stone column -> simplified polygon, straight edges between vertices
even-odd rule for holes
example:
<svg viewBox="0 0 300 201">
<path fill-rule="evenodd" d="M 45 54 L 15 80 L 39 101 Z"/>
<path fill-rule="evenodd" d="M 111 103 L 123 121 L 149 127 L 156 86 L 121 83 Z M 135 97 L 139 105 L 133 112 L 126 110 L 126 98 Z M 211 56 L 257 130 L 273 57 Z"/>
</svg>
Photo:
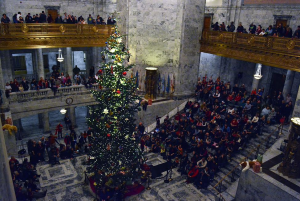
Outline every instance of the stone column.
<svg viewBox="0 0 300 201">
<path fill-rule="evenodd" d="M 43 55 L 42 48 L 40 48 L 36 50 L 37 60 L 37 78 L 39 81 L 40 77 L 41 77 L 45 78 L 44 63 L 43 59 Z"/>
<path fill-rule="evenodd" d="M 17 138 L 15 139 L 21 140 L 22 138 L 22 133 L 24 130 L 22 126 L 22 124 L 21 119 L 18 119 L 14 120 L 13 118 L 13 125 L 17 127 L 18 130 L 15 137 Z"/>
<path fill-rule="evenodd" d="M 68 108 L 68 111 L 69 117 L 73 126 L 76 127 L 77 127 L 76 122 L 76 118 L 75 107 L 72 107 Z"/>
<path fill-rule="evenodd" d="M 16 200 L 11 173 L 8 161 L 9 161 L 7 153 L 7 149 L 4 136 L 3 130 L 1 128 L 0 131 L 0 165 L 0 190 L 1 200 L 5 200 L 16 201 Z M 0 120 L 0 127 L 2 128 L 2 124 Z"/>
<path fill-rule="evenodd" d="M 294 106 L 294 108 L 293 112 L 292 117 L 300 117 L 300 87 L 299 85 L 298 92 Z"/>
<path fill-rule="evenodd" d="M 44 128 L 43 133 L 50 133 L 50 129 L 49 118 L 49 113 L 48 112 L 44 112 L 43 114 L 42 112 L 43 122 L 43 130 Z"/>
<path fill-rule="evenodd" d="M 66 49 L 65 58 L 65 68 L 66 74 L 68 74 L 71 78 L 73 81 L 74 77 L 73 73 L 72 58 L 72 49 L 71 47 L 67 47 Z"/>
<path fill-rule="evenodd" d="M 291 93 L 291 90 L 293 85 L 295 74 L 297 72 L 289 70 L 287 72 L 286 79 L 284 85 L 283 91 L 282 93 L 285 99 L 287 96 L 287 94 Z"/>
<path fill-rule="evenodd" d="M 2 50 L 4 51 L 0 51 L 0 53 L 2 69 L 3 74 L 5 74 L 4 79 L 3 78 L 4 83 L 5 83 L 9 82 L 13 80 L 13 71 L 14 69 L 12 68 L 11 61 L 11 57 L 9 51 L 10 50 Z"/>
<path fill-rule="evenodd" d="M 43 123 L 43 115 L 44 114 L 40 113 L 39 112 L 38 117 L 39 128 L 43 128 L 44 124 Z"/>
<path fill-rule="evenodd" d="M 260 79 L 257 79 L 253 77 L 252 87 L 252 91 L 253 89 L 257 89 L 258 91 L 258 87 Z M 256 64 L 255 73 L 256 74 L 259 67 L 259 65 L 263 65 L 261 64 Z"/>
<path fill-rule="evenodd" d="M 5 80 L 7 76 L 3 74 L 2 63 L 2 57 L 0 57 L 0 89 L 2 93 L 2 108 L 8 108 L 8 105 L 9 103 L 6 97 L 5 92 Z"/>
<path fill-rule="evenodd" d="M 175 79 L 175 94 L 189 95 L 194 93 L 194 89 L 197 82 L 197 78 L 200 60 L 200 45 L 199 40 L 201 39 L 204 22 L 205 6 L 207 0 L 201 0 L 195 1 L 189 0 L 185 0 L 183 3 L 181 31 L 181 36 L 179 42 L 180 44 L 178 73 Z"/>
</svg>

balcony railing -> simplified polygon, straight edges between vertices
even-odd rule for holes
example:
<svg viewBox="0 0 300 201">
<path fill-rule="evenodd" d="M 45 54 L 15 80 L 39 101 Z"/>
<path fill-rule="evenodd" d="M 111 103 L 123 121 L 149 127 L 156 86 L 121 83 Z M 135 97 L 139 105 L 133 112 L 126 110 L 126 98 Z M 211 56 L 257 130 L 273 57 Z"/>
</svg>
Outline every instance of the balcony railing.
<svg viewBox="0 0 300 201">
<path fill-rule="evenodd" d="M 114 30 L 114 26 L 110 25 L 93 25 L 71 24 L 57 24 L 53 23 L 49 24 L 27 24 L 24 23 L 20 24 L 0 24 L 0 49 L 20 49 L 43 48 L 72 47 L 83 47 L 104 46 L 107 39 L 111 34 Z"/>
<path fill-rule="evenodd" d="M 98 84 L 95 84 L 91 86 L 93 87 L 87 89 L 84 85 L 75 85 L 68 87 L 59 87 L 57 90 L 55 96 L 54 93 L 50 88 L 38 90 L 32 90 L 21 92 L 14 92 L 10 93 L 10 97 L 9 99 L 10 103 L 21 102 L 34 101 L 52 98 L 58 98 L 62 96 L 74 95 L 83 94 L 89 94 L 91 89 L 92 90 L 97 90 L 98 88 Z"/>
<path fill-rule="evenodd" d="M 200 43 L 201 43 L 201 47 L 200 51 L 219 55 L 252 62 L 261 63 L 272 66 L 277 67 L 294 70 L 300 72 L 300 40 L 295 38 L 270 37 L 258 36 L 247 34 L 227 32 L 211 31 L 204 31 Z"/>
</svg>

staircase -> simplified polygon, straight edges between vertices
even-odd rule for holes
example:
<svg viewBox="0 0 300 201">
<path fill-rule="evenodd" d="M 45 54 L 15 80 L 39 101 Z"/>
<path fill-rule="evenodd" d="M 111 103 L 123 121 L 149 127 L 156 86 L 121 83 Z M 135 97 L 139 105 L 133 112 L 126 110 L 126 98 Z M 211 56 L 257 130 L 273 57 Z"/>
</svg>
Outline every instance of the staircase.
<svg viewBox="0 0 300 201">
<path fill-rule="evenodd" d="M 205 194 L 213 194 L 216 198 L 219 197 L 218 193 L 214 190 L 213 186 L 217 185 L 216 189 L 223 194 L 222 195 L 226 197 L 226 201 L 235 199 L 225 191 L 240 177 L 241 170 L 237 167 L 234 171 L 234 177 L 232 178 L 233 174 L 229 174 L 241 161 L 248 157 L 250 161 L 251 160 L 255 159 L 256 150 L 258 145 L 260 144 L 260 146 L 258 154 L 263 155 L 267 150 L 269 148 L 277 141 L 276 137 L 277 133 L 276 128 L 280 125 L 275 125 L 273 126 L 269 126 L 264 128 L 261 136 L 259 136 L 248 141 L 244 148 L 233 155 L 231 161 L 227 163 L 227 164 L 224 168 L 220 168 L 218 172 L 215 175 L 214 180 L 210 182 L 210 184 L 206 190 L 200 190 Z M 264 140 L 268 137 L 267 136 L 272 133 L 267 148 L 267 141 Z M 223 179 L 220 185 L 217 183 Z M 254 150 L 255 150 L 251 155 L 250 153 Z M 229 175 L 225 177 L 228 173 Z"/>
</svg>

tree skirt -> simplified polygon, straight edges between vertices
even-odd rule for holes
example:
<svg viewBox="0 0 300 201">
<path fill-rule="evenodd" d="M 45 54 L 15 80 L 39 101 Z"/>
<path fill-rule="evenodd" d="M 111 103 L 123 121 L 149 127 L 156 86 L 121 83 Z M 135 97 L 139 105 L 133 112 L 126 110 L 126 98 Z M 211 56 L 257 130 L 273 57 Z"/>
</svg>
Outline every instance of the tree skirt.
<svg viewBox="0 0 300 201">
<path fill-rule="evenodd" d="M 131 196 L 136 195 L 142 192 L 145 188 L 143 185 L 139 184 L 134 184 L 136 185 L 127 185 L 126 187 L 127 191 L 124 196 L 124 197 L 128 197 Z M 96 194 L 97 194 L 96 191 L 94 184 L 94 182 L 95 182 L 93 178 L 89 178 L 90 186 L 91 190 Z"/>
</svg>

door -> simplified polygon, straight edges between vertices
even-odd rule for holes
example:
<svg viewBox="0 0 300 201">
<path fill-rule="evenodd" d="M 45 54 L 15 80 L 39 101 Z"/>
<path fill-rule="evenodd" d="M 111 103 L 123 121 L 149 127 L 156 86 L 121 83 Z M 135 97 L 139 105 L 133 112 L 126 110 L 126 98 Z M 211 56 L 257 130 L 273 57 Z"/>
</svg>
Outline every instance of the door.
<svg viewBox="0 0 300 201">
<path fill-rule="evenodd" d="M 272 96 L 276 95 L 277 96 L 279 91 L 282 92 L 284 85 L 286 77 L 287 76 L 283 74 L 273 73 L 272 76 L 270 87 L 269 94 Z"/>
<path fill-rule="evenodd" d="M 53 22 L 55 22 L 56 17 L 57 19 L 58 14 L 57 10 L 50 9 L 46 11 L 49 13 L 47 14 L 50 14 L 52 18 Z"/>
<path fill-rule="evenodd" d="M 204 30 L 207 31 L 211 29 L 211 17 L 209 16 L 210 17 L 205 17 L 204 20 Z"/>
<path fill-rule="evenodd" d="M 287 25 L 287 20 L 278 19 L 277 21 L 276 19 L 276 25 L 279 26 L 277 25 L 282 24 L 282 27 L 286 27 Z"/>
</svg>

